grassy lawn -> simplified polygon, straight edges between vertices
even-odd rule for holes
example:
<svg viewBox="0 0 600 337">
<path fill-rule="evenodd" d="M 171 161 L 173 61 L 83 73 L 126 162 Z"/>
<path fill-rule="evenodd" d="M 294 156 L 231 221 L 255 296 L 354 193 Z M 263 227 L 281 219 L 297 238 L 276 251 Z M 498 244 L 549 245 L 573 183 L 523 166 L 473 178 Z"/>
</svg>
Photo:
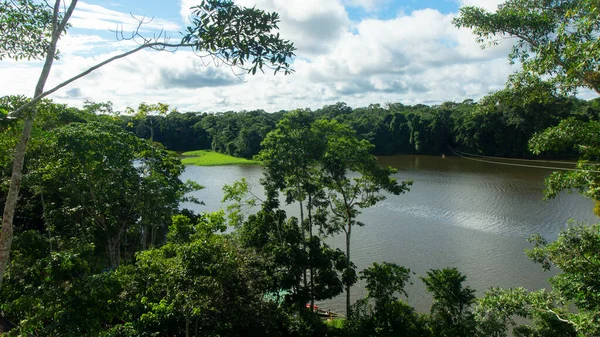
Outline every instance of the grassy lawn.
<svg viewBox="0 0 600 337">
<path fill-rule="evenodd" d="M 325 324 L 332 328 L 341 329 L 342 329 L 345 321 L 345 319 L 339 319 L 327 320 L 326 319 Z"/>
<path fill-rule="evenodd" d="M 259 162 L 242 158 L 235 157 L 215 152 L 211 150 L 198 150 L 183 153 L 182 163 L 186 165 L 207 166 L 234 165 L 258 165 Z"/>
</svg>

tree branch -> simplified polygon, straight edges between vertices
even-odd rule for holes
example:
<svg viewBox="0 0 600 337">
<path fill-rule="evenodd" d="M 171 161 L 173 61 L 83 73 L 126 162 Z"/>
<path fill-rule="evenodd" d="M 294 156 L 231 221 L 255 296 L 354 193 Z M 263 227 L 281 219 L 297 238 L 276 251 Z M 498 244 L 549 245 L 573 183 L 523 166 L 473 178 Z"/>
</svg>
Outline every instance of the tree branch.
<svg viewBox="0 0 600 337">
<path fill-rule="evenodd" d="M 9 114 L 7 118 L 17 118 L 19 113 L 40 101 L 40 100 L 73 82 L 85 76 L 103 66 L 114 61 L 125 57 L 147 48 L 160 50 L 164 50 L 166 48 L 170 48 L 191 47 L 195 45 L 191 44 L 184 44 L 182 43 L 174 44 L 159 42 L 154 42 L 150 43 L 147 43 L 129 51 L 115 56 L 93 66 L 81 73 L 59 84 L 53 88 L 42 93 Z"/>
</svg>

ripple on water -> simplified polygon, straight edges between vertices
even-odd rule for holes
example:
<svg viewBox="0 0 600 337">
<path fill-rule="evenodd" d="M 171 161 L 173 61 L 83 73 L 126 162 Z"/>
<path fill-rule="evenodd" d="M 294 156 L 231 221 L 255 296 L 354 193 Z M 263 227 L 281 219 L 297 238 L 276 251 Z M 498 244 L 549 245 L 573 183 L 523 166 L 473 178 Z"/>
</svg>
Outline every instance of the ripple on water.
<svg viewBox="0 0 600 337">
<path fill-rule="evenodd" d="M 557 222 L 532 222 L 514 217 L 505 216 L 483 211 L 471 211 L 452 209 L 447 209 L 423 204 L 419 205 L 411 204 L 400 204 L 385 200 L 377 206 L 385 210 L 390 217 L 402 218 L 411 217 L 420 219 L 421 221 L 432 222 L 445 225 L 456 226 L 479 231 L 514 237 L 526 238 L 533 233 L 548 233 L 557 226 Z M 562 225 L 566 225 L 566 220 Z"/>
</svg>

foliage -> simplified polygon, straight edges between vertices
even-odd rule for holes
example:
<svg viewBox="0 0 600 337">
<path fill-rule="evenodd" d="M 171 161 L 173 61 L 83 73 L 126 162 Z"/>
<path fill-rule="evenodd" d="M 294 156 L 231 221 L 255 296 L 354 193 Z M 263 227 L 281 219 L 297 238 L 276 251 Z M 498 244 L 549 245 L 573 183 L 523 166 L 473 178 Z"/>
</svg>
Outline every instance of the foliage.
<svg viewBox="0 0 600 337">
<path fill-rule="evenodd" d="M 367 297 L 375 300 L 375 301 L 383 304 L 398 301 L 397 293 L 406 296 L 405 286 L 409 283 L 410 275 L 410 269 L 387 262 L 380 263 L 375 263 L 370 267 L 362 271 L 361 279 L 366 280 Z"/>
<path fill-rule="evenodd" d="M 580 159 L 577 164 L 576 170 L 566 172 L 564 171 L 553 172 L 546 180 L 546 197 L 551 198 L 556 196 L 559 191 L 566 190 L 575 189 L 585 196 L 594 200 L 600 200 L 600 177 L 597 162 L 600 158 L 600 144 L 597 136 L 600 131 L 600 122 L 594 121 L 585 122 L 573 119 L 567 119 L 560 122 L 558 126 L 547 129 L 540 133 L 536 134 L 531 138 L 529 146 L 532 152 L 538 154 L 545 152 L 553 152 L 564 153 L 565 151 L 574 150 L 580 154 Z"/>
<path fill-rule="evenodd" d="M 588 88 L 600 94 L 600 38 L 600 28 L 598 19 L 600 15 L 600 6 L 596 0 L 509 0 L 499 5 L 496 12 L 491 13 L 477 7 L 464 7 L 460 9 L 460 16 L 454 20 L 454 25 L 472 29 L 479 43 L 494 45 L 499 43 L 507 37 L 518 38 L 508 58 L 513 62 L 518 61 L 522 66 L 522 71 L 512 76 L 510 80 L 513 86 L 538 86 L 546 81 L 551 87 L 558 87 L 564 92 L 573 92 L 578 88 Z"/>
<path fill-rule="evenodd" d="M 265 67 L 273 69 L 275 73 L 282 71 L 287 75 L 293 71 L 288 60 L 294 56 L 295 49 L 289 40 L 284 40 L 271 32 L 277 29 L 278 15 L 274 13 L 266 13 L 255 8 L 242 8 L 234 5 L 232 1 L 210 0 L 203 1 L 193 10 L 192 23 L 179 43 L 169 43 L 167 37 L 160 35 L 151 39 L 141 36 L 139 27 L 132 35 L 131 40 L 143 41 L 138 47 L 111 57 L 72 77 L 49 90 L 45 90 L 45 85 L 56 57 L 58 40 L 68 27 L 68 22 L 77 4 L 77 0 L 72 0 L 68 7 L 62 6 L 60 0 L 55 0 L 52 12 L 50 26 L 47 19 L 51 12 L 46 8 L 39 17 L 35 15 L 36 7 L 31 1 L 8 0 L 2 2 L 0 22 L 8 34 L 3 34 L 3 45 L 0 50 L 0 59 L 7 56 L 16 59 L 41 57 L 45 59 L 35 90 L 33 99 L 21 105 L 10 113 L 10 117 L 21 117 L 25 114 L 25 121 L 21 136 L 15 150 L 11 181 L 5 202 L 0 235 L 0 287 L 8 264 L 14 231 L 13 222 L 18 200 L 25 155 L 37 111 L 36 106 L 43 98 L 113 61 L 125 57 L 143 49 L 165 50 L 169 48 L 190 47 L 201 57 L 206 52 L 218 65 L 224 63 L 231 67 L 238 67 L 254 74 Z M 118 262 L 114 251 L 125 227 L 121 227 L 107 245 L 109 258 L 113 267 Z M 243 66 L 248 61 L 252 64 L 248 69 Z M 33 40 L 28 39 L 33 33 Z M 65 8 L 63 15 L 61 8 Z"/>
<path fill-rule="evenodd" d="M 265 275 L 258 256 L 242 249 L 227 237 L 215 234 L 214 228 L 219 228 L 225 224 L 223 216 L 208 214 L 192 227 L 192 234 L 187 241 L 169 242 L 161 248 L 146 251 L 138 254 L 136 265 L 117 271 L 126 282 L 123 294 L 128 302 L 133 304 L 127 314 L 131 315 L 133 325 L 140 335 L 164 334 L 175 335 L 191 334 L 237 336 L 282 335 L 280 320 L 285 320 L 285 316 L 278 313 L 273 305 L 261 300 L 264 290 L 263 286 Z"/>
<path fill-rule="evenodd" d="M 409 284 L 410 270 L 392 263 L 384 262 L 380 264 L 375 263 L 370 267 L 362 271 L 361 279 L 366 280 L 367 296 L 363 299 L 357 301 L 354 305 L 345 327 L 351 336 L 430 336 L 426 318 L 422 315 L 416 313 L 414 309 L 404 302 L 399 300 L 397 294 L 406 295 L 405 286 Z M 370 300 L 374 301 L 374 306 L 369 305 Z"/>
<path fill-rule="evenodd" d="M 143 102 L 138 105 L 137 111 L 129 107 L 125 110 L 125 114 L 132 115 L 134 119 L 140 122 L 139 125 L 149 130 L 150 133 L 149 138 L 150 141 L 154 141 L 155 125 L 155 120 L 154 116 L 160 115 L 164 115 L 168 114 L 169 110 L 169 106 L 163 103 L 149 104 Z"/>
<path fill-rule="evenodd" d="M 513 317 L 518 316 L 534 320 L 532 326 L 518 326 L 515 330 L 515 335 L 524 336 L 597 336 L 600 332 L 600 300 L 599 293 L 600 287 L 598 271 L 600 244 L 600 225 L 587 226 L 581 225 L 571 227 L 562 232 L 556 241 L 549 243 L 538 235 L 531 238 L 536 247 L 528 251 L 528 256 L 548 270 L 553 265 L 561 271 L 549 279 L 553 289 L 549 292 L 545 290 L 530 292 L 522 288 L 512 289 L 493 289 L 478 301 L 475 312 L 481 331 L 491 336 L 505 336 L 509 325 L 517 326 Z"/>
<path fill-rule="evenodd" d="M 287 60 L 293 57 L 295 49 L 290 41 L 281 39 L 278 33 L 272 35 L 272 31 L 278 29 L 279 17 L 277 13 L 267 13 L 256 8 L 243 8 L 236 5 L 231 0 L 203 0 L 198 6 L 192 7 L 191 27 L 187 27 L 186 33 L 182 39 L 182 44 L 191 44 L 197 52 L 206 53 L 218 57 L 221 61 L 234 66 L 245 67 L 244 62 L 251 62 L 251 66 L 247 67 L 248 73 L 255 74 L 257 70 L 263 71 L 263 66 L 269 67 L 276 73 L 282 70 L 287 74 L 294 72 Z"/>
<path fill-rule="evenodd" d="M 256 161 L 250 160 L 242 158 L 239 158 L 207 150 L 197 150 L 183 153 L 182 163 L 186 165 L 207 166 L 235 165 L 255 165 L 260 164 Z"/>
<path fill-rule="evenodd" d="M 40 3 L 28 0 L 3 0 L 0 3 L 0 29 L 2 33 L 0 36 L 0 60 L 7 58 L 18 60 L 23 59 L 40 59 L 44 58 L 51 42 L 53 9 L 48 3 L 44 1 Z"/>
<path fill-rule="evenodd" d="M 516 157 L 529 155 L 528 147 L 528 140 L 535 132 L 540 132 L 549 126 L 556 125 L 563 119 L 577 114 L 578 101 L 574 99 L 553 96 L 548 92 L 549 97 L 547 102 L 541 102 L 531 99 L 533 89 L 515 90 L 513 87 L 496 92 L 485 97 L 477 104 L 463 113 L 455 113 L 450 116 L 454 121 L 453 133 L 456 143 L 474 152 L 496 156 Z M 586 117 L 580 115 L 576 118 L 585 119 Z M 573 154 L 567 152 L 562 154 L 568 156 Z"/>
<path fill-rule="evenodd" d="M 211 141 L 210 147 L 215 151 L 239 157 L 250 159 L 260 151 L 261 147 L 261 143 L 267 134 L 274 128 L 279 115 L 267 113 L 261 110 L 255 110 L 253 111 L 229 112 L 214 114 L 203 116 L 202 120 L 197 125 L 201 127 L 206 133 L 210 135 Z"/>
<path fill-rule="evenodd" d="M 96 254 L 94 245 L 81 240 L 72 240 L 69 244 L 51 239 L 45 233 L 34 230 L 18 233 L 15 239 L 13 254 L 4 285 L 3 296 L 0 305 L 19 323 L 18 328 L 11 333 L 15 335 L 95 335 L 104 328 L 103 324 L 111 324 L 122 303 L 116 298 L 121 288 L 113 273 L 99 273 L 98 265 L 94 263 Z"/>
<path fill-rule="evenodd" d="M 357 218 L 360 213 L 359 208 L 367 208 L 384 199 L 381 190 L 396 194 L 406 191 L 409 183 L 399 183 L 390 175 L 396 172 L 390 168 L 380 168 L 377 160 L 371 153 L 373 146 L 366 140 L 359 140 L 351 128 L 334 120 L 320 119 L 315 120 L 307 111 L 297 110 L 285 115 L 278 123 L 276 129 L 269 133 L 262 144 L 263 148 L 257 157 L 263 164 L 265 175 L 263 182 L 265 188 L 275 194 L 280 191 L 285 194 L 287 204 L 298 202 L 300 209 L 300 219 L 303 224 L 306 211 L 306 227 L 309 243 L 319 240 L 313 234 L 313 227 L 318 227 L 322 234 L 330 235 L 343 231 L 346 236 L 346 261 L 342 276 L 342 280 L 347 292 L 347 311 L 350 310 L 349 288 L 356 282 L 356 275 L 350 257 L 350 243 L 352 227 L 358 223 Z M 320 251 L 309 244 L 309 255 L 311 263 L 315 260 L 315 253 Z M 314 270 L 309 270 L 311 294 L 313 297 Z M 332 215 L 327 217 L 329 209 Z M 350 174 L 359 175 L 351 178 Z"/>
<path fill-rule="evenodd" d="M 431 323 L 433 331 L 436 336 L 474 336 L 476 327 L 473 315 L 469 310 L 469 306 L 475 301 L 475 291 L 469 287 L 463 287 L 463 283 L 467 278 L 455 268 L 446 268 L 441 270 L 431 270 L 427 272 L 427 277 L 421 277 L 427 289 L 433 296 L 434 302 L 431 308 Z"/>
<path fill-rule="evenodd" d="M 84 124 L 76 123 L 55 130 L 52 137 L 43 145 L 47 155 L 36 159 L 29 179 L 44 196 L 45 224 L 65 237 L 86 234 L 99 237 L 96 241 L 99 247 L 104 247 L 110 267 L 115 268 L 120 262 L 121 245 L 125 236 L 142 237 L 143 247 L 147 244 L 154 245 L 160 241 L 159 234 L 164 233 L 172 215 L 176 211 L 186 192 L 195 186 L 187 186 L 179 179 L 183 166 L 177 156 L 145 142 L 115 125 L 92 122 Z"/>
<path fill-rule="evenodd" d="M 260 199 L 252 193 L 251 188 L 244 177 L 240 180 L 235 182 L 231 185 L 224 185 L 223 188 L 224 195 L 222 201 L 223 203 L 230 202 L 226 207 L 228 222 L 229 226 L 238 228 L 243 224 L 246 213 L 252 208 L 257 206 Z"/>
<path fill-rule="evenodd" d="M 354 109 L 341 102 L 315 111 L 305 110 L 301 112 L 315 120 L 321 118 L 337 121 L 354 129 L 359 140 L 366 140 L 374 145 L 372 153 L 378 155 L 411 154 L 423 154 L 438 155 L 449 152 L 448 146 L 467 152 L 483 155 L 510 157 L 531 157 L 527 141 L 535 133 L 556 125 L 562 120 L 571 117 L 580 121 L 599 120 L 600 106 L 596 100 L 586 101 L 571 97 L 556 96 L 549 88 L 516 88 L 512 87 L 489 95 L 478 102 L 467 100 L 460 103 L 446 102 L 440 105 L 428 106 L 420 104 L 411 106 L 391 102 L 384 107 L 376 105 Z M 228 112 L 212 114 L 193 112 L 182 113 L 172 112 L 165 116 L 152 116 L 155 132 L 154 140 L 173 150 L 182 151 L 211 148 L 216 152 L 249 159 L 260 152 L 265 137 L 289 111 L 271 113 L 260 110 Z M 144 138 L 149 138 L 148 129 L 138 120 L 121 114 L 118 119 L 125 128 Z M 568 151 L 553 156 L 572 157 L 577 153 Z M 540 97 L 540 101 L 532 97 Z"/>
</svg>

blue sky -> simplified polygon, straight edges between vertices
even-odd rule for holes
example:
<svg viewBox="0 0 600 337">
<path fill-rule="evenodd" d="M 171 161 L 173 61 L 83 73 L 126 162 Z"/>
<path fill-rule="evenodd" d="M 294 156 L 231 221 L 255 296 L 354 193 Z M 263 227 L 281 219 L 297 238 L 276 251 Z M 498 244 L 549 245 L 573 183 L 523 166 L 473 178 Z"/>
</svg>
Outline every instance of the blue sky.
<svg viewBox="0 0 600 337">
<path fill-rule="evenodd" d="M 500 0 L 235 0 L 239 6 L 253 6 L 280 14 L 280 34 L 293 41 L 298 50 L 294 65 L 296 72 L 290 76 L 262 74 L 237 78 L 232 70 L 198 57 L 188 49 L 171 52 L 143 51 L 108 65 L 52 95 L 55 100 L 79 106 L 85 101 L 112 101 L 118 110 L 144 102 L 150 103 L 163 102 L 184 111 L 217 111 L 263 109 L 269 111 L 288 110 L 298 108 L 317 108 L 340 101 L 356 107 L 377 103 L 400 102 L 406 104 L 437 104 L 447 101 L 475 100 L 503 87 L 508 75 L 517 69 L 507 61 L 510 41 L 493 48 L 482 50 L 469 30 L 457 30 L 451 23 L 461 5 L 475 5 L 494 10 Z M 61 60 L 56 62 L 49 79 L 47 89 L 107 58 L 135 47 L 135 41 L 118 41 L 113 30 L 122 30 L 126 36 L 136 27 L 131 15 L 153 18 L 152 22 L 144 25 L 141 32 L 148 38 L 163 28 L 174 41 L 185 27 L 189 9 L 198 0 L 153 1 L 114 0 L 110 1 L 80 0 L 71 21 L 73 26 L 59 44 Z M 40 62 L 0 61 L 0 77 L 10 79 L 0 84 L 0 95 L 31 93 L 39 74 Z"/>
</svg>

